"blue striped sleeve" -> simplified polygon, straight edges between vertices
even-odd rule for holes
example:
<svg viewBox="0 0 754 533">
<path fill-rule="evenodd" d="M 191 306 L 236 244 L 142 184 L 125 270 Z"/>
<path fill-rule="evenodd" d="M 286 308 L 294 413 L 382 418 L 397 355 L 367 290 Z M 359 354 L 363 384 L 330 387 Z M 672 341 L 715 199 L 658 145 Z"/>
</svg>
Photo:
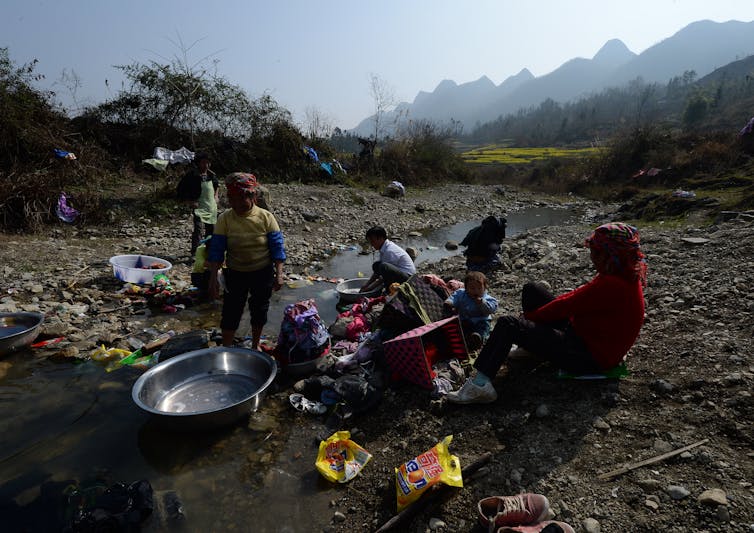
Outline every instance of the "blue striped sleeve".
<svg viewBox="0 0 754 533">
<path fill-rule="evenodd" d="M 286 261 L 286 255 L 284 247 L 284 241 L 282 231 L 272 231 L 267 233 L 268 246 L 272 260 L 275 261 Z"/>
<path fill-rule="evenodd" d="M 225 253 L 227 249 L 227 235 L 214 234 L 210 240 L 209 244 L 208 259 L 209 262 L 220 263 L 224 262 L 225 257 Z"/>
</svg>

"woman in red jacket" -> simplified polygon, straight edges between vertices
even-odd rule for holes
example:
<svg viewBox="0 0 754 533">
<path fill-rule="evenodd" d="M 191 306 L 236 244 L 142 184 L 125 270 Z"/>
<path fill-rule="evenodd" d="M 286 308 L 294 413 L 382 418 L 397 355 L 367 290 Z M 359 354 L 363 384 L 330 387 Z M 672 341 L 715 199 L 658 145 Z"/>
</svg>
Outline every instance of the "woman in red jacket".
<svg viewBox="0 0 754 533">
<path fill-rule="evenodd" d="M 491 381 L 505 361 L 513 344 L 547 359 L 562 369 L 580 374 L 600 372 L 612 368 L 621 362 L 637 338 L 644 318 L 644 303 L 643 290 L 646 285 L 646 260 L 641 250 L 639 234 L 635 227 L 619 222 L 601 225 L 586 240 L 597 275 L 588 283 L 555 299 L 541 284 L 527 282 L 522 291 L 523 316 L 505 316 L 500 318 L 474 365 L 477 371 L 458 391 L 448 394 L 448 400 L 455 403 L 488 403 L 496 400 L 497 395 Z"/>
</svg>

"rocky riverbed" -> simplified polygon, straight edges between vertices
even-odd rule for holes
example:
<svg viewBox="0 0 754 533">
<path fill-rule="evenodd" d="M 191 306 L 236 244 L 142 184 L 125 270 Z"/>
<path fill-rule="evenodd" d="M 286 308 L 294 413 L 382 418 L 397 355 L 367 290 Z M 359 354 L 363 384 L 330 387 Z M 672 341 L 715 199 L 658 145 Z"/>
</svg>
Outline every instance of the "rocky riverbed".
<svg viewBox="0 0 754 533">
<path fill-rule="evenodd" d="M 445 434 L 454 434 L 452 450 L 466 465 L 489 450 L 493 460 L 451 498 L 419 515 L 405 530 L 469 531 L 475 527 L 475 504 L 483 496 L 533 491 L 547 495 L 558 518 L 586 531 L 754 531 L 754 463 L 752 419 L 754 304 L 754 223 L 745 215 L 710 226 L 640 227 L 650 267 L 646 324 L 628 359 L 629 376 L 617 383 L 557 380 L 552 369 L 528 358 L 518 358 L 494 380 L 500 398 L 489 406 L 457 407 L 431 403 L 428 394 L 408 386 L 390 389 L 377 409 L 347 425 L 375 458 L 349 486 L 333 487 L 329 510 L 313 519 L 317 527 L 333 531 L 371 531 L 395 514 L 394 467 L 435 445 Z M 383 224 L 394 237 L 405 237 L 409 232 L 512 211 L 530 205 L 577 205 L 587 212 L 588 221 L 530 231 L 505 241 L 504 268 L 490 275 L 492 293 L 501 301 L 500 314 L 518 313 L 519 288 L 530 278 L 549 282 L 556 294 L 579 285 L 593 276 L 583 242 L 591 226 L 610 219 L 610 209 L 574 198 L 543 198 L 505 188 L 457 185 L 415 192 L 400 201 L 342 187 L 272 186 L 272 207 L 287 237 L 288 273 L 312 272 L 339 244 L 361 243 L 367 226 Z M 43 236 L 0 235 L 0 311 L 32 310 L 46 313 L 45 333 L 67 339 L 47 352 L 63 357 L 85 356 L 96 344 L 125 345 L 136 319 L 106 260 L 114 254 L 139 252 L 164 257 L 176 263 L 170 277 L 178 288 L 189 284 L 188 245 L 190 221 L 178 211 L 172 221 L 139 219 L 96 228 L 60 227 Z M 597 479 L 601 473 L 706 440 L 703 444 L 674 457 L 606 480 Z M 462 258 L 456 257 L 422 267 L 423 271 L 463 276 Z M 11 364 L 0 361 L 0 385 Z M 308 415 L 294 414 L 296 421 L 306 425 Z M 313 446 L 302 452 L 313 459 L 317 449 Z"/>
</svg>

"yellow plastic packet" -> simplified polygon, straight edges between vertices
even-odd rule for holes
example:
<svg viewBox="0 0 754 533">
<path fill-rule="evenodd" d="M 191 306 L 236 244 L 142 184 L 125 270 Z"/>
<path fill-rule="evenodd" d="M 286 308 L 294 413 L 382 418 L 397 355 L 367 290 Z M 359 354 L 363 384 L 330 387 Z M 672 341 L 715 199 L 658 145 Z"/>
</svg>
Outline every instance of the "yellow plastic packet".
<svg viewBox="0 0 754 533">
<path fill-rule="evenodd" d="M 371 454 L 350 439 L 350 431 L 341 431 L 333 434 L 325 441 L 320 442 L 318 455 L 315 465 L 319 472 L 330 481 L 344 483 L 352 480 L 372 458 Z"/>
<path fill-rule="evenodd" d="M 463 487 L 462 473 L 459 458 L 449 453 L 449 445 L 452 440 L 452 435 L 449 435 L 431 449 L 395 469 L 396 479 L 397 508 L 399 512 L 419 498 L 422 493 L 437 483 L 443 483 L 450 486 Z"/>
<path fill-rule="evenodd" d="M 130 351 L 116 348 L 112 348 L 106 349 L 104 345 L 102 345 L 98 348 L 97 348 L 90 353 L 90 358 L 96 361 L 110 361 L 114 359 L 119 360 L 131 353 Z"/>
</svg>

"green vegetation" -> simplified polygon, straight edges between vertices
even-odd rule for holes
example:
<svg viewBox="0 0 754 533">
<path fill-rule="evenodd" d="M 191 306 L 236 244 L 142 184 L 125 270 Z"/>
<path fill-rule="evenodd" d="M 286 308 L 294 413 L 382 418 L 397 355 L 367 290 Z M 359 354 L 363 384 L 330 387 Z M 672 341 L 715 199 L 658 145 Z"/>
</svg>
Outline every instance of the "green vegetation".
<svg viewBox="0 0 754 533">
<path fill-rule="evenodd" d="M 586 144 L 611 138 L 623 130 L 653 125 L 693 132 L 724 130 L 734 131 L 742 127 L 750 117 L 754 106 L 754 55 L 726 66 L 697 81 L 695 71 L 688 71 L 669 80 L 667 84 L 647 83 L 639 78 L 622 87 L 613 87 L 572 102 L 559 103 L 549 99 L 534 107 L 512 114 L 498 117 L 478 127 L 462 140 L 477 146 L 505 141 L 521 147 Z"/>
<path fill-rule="evenodd" d="M 324 162 L 337 157 L 348 170 L 348 176 L 336 173 L 333 179 L 361 186 L 384 187 L 385 182 L 396 179 L 408 185 L 420 186 L 444 180 L 463 179 L 468 175 L 467 167 L 451 144 L 458 131 L 415 121 L 392 139 L 383 140 L 366 155 L 358 156 L 355 150 L 339 153 L 333 146 L 341 130 L 326 139 L 319 134 L 323 127 L 312 128 L 308 139 L 293 122 L 290 112 L 268 95 L 252 98 L 242 89 L 218 74 L 216 61 L 191 63 L 181 42 L 181 53 L 163 62 L 134 63 L 117 67 L 124 73 L 127 83 L 110 100 L 88 108 L 72 119 L 54 103 L 54 94 L 34 88 L 41 78 L 35 71 L 36 61 L 16 66 L 6 48 L 0 48 L 0 180 L 0 229 L 18 231 L 39 229 L 45 224 L 56 220 L 55 209 L 60 192 L 66 192 L 72 205 L 83 214 L 77 223 L 100 223 L 148 212 L 150 217 L 169 216 L 172 212 L 175 183 L 187 168 L 170 166 L 163 174 L 141 164 L 158 145 L 175 149 L 182 146 L 209 154 L 218 175 L 241 170 L 253 171 L 263 182 L 322 181 L 331 177 L 305 156 L 303 146 L 312 146 Z M 53 157 L 55 147 L 77 154 L 77 160 L 67 161 Z M 348 141 L 358 146 L 358 138 Z"/>
</svg>

